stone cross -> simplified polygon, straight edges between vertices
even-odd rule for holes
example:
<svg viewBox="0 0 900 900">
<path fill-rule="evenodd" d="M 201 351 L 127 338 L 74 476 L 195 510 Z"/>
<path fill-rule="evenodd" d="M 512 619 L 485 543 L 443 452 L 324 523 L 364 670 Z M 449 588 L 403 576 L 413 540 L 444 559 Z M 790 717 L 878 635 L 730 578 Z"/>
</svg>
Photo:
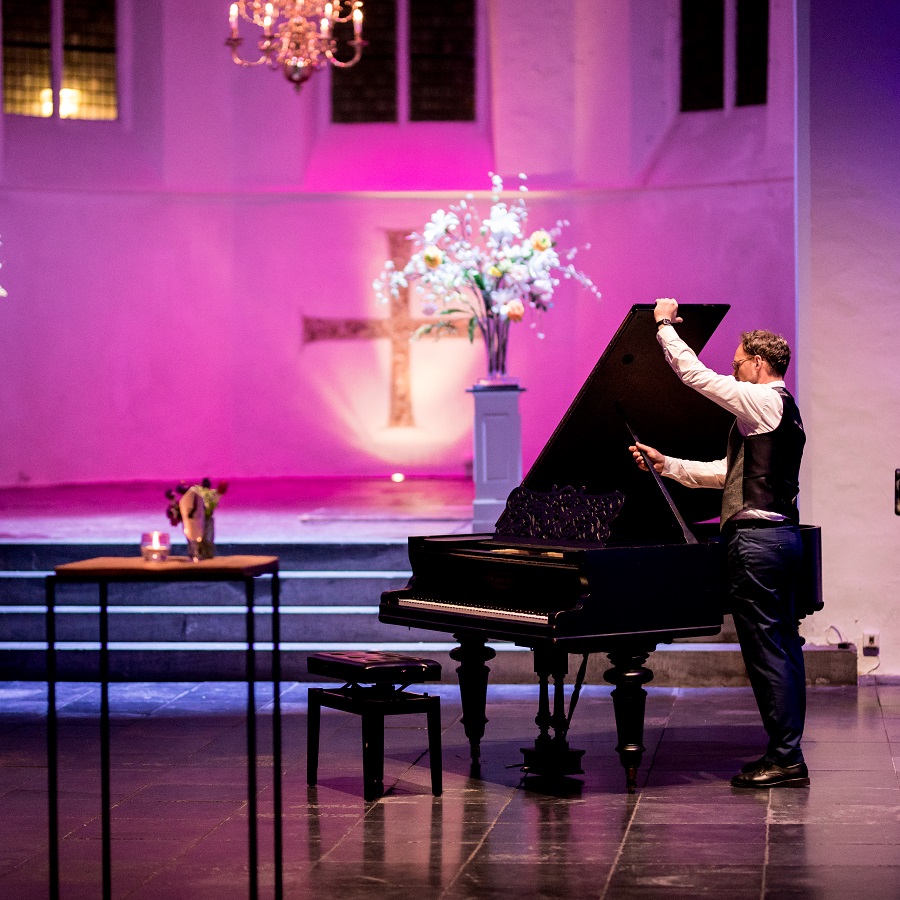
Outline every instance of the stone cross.
<svg viewBox="0 0 900 900">
<path fill-rule="evenodd" d="M 416 329 L 434 319 L 412 317 L 409 313 L 409 288 L 400 288 L 398 296 L 389 298 L 389 317 L 372 319 L 354 318 L 330 318 L 302 317 L 303 343 L 332 340 L 390 339 L 391 344 L 391 370 L 389 427 L 409 427 L 415 425 L 411 399 L 410 339 Z M 406 239 L 407 231 L 388 231 L 389 255 L 398 270 L 404 267 L 410 258 L 410 244 Z M 440 339 L 467 336 L 466 320 L 461 318 L 454 323 L 454 331 L 444 330 Z"/>
</svg>

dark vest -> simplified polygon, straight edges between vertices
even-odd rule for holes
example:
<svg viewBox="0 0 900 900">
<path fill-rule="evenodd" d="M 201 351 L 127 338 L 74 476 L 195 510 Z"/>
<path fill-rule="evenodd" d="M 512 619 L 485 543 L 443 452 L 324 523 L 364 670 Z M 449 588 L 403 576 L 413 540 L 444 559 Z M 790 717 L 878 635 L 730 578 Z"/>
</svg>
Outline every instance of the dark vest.
<svg viewBox="0 0 900 900">
<path fill-rule="evenodd" d="M 775 387 L 776 391 L 782 396 L 784 405 L 782 420 L 772 432 L 744 437 L 735 422 L 729 435 L 727 457 L 727 469 L 722 508 L 722 524 L 741 509 L 756 509 L 778 513 L 794 523 L 800 523 L 797 505 L 800 463 L 806 438 L 798 407 L 790 393 L 785 388 Z"/>
</svg>

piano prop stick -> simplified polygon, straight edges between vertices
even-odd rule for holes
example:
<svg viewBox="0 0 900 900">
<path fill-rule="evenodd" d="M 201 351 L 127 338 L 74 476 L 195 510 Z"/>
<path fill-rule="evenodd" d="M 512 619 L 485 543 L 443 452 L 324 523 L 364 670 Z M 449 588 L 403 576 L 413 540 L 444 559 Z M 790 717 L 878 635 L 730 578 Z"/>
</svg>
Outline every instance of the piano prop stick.
<svg viewBox="0 0 900 900">
<path fill-rule="evenodd" d="M 671 497 L 670 493 L 664 484 L 661 476 L 656 470 L 646 453 L 638 448 L 648 470 L 655 480 L 682 532 L 686 543 L 690 544 L 697 543 L 697 539 L 689 529 Z M 621 403 L 618 399 L 614 404 L 622 419 L 636 447 L 639 442 L 639 438 L 629 423 Z"/>
</svg>

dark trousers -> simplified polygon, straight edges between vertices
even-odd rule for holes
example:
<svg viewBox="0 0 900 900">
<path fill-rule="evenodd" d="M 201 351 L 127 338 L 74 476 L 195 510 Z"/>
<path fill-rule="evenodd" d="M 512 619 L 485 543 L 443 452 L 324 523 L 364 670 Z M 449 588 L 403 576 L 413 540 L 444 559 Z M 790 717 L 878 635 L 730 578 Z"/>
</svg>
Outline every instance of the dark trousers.
<svg viewBox="0 0 900 900">
<path fill-rule="evenodd" d="M 736 529 L 727 535 L 728 567 L 733 615 L 744 661 L 768 739 L 766 758 L 779 765 L 791 765 L 804 761 L 800 744 L 804 724 L 806 700 L 804 662 L 794 609 L 794 595 L 802 554 L 801 538 L 795 526 Z"/>
</svg>

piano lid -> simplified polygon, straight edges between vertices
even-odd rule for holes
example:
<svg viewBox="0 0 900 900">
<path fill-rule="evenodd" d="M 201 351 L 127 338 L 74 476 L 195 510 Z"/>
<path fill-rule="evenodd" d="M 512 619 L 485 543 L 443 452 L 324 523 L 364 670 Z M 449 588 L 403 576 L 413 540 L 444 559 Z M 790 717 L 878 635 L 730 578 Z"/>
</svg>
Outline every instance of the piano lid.
<svg viewBox="0 0 900 900">
<path fill-rule="evenodd" d="M 620 491 L 626 498 L 621 511 L 612 524 L 610 544 L 684 543 L 681 526 L 653 477 L 637 468 L 627 447 L 632 443 L 625 418 L 640 440 L 668 455 L 684 458 L 708 460 L 724 457 L 732 416 L 716 404 L 683 384 L 669 367 L 657 341 L 653 318 L 653 305 L 634 305 L 522 483 L 525 489 L 544 492 L 572 485 L 592 495 Z M 677 326 L 679 335 L 696 353 L 701 351 L 729 309 L 727 304 L 687 304 L 678 306 L 684 322 Z M 662 480 L 684 521 L 694 523 L 719 516 L 721 491 L 686 488 L 669 479 Z"/>
</svg>

